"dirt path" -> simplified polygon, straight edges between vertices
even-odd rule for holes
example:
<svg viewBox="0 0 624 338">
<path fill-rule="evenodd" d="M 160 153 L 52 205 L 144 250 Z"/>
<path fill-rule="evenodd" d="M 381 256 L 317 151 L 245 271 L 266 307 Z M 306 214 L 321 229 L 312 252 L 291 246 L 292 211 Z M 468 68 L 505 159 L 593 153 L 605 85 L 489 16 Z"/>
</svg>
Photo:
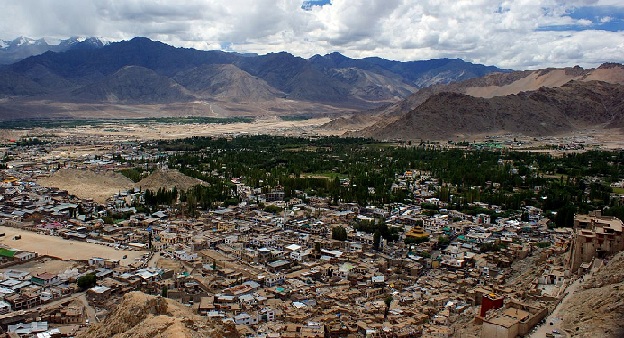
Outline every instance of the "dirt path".
<svg viewBox="0 0 624 338">
<path fill-rule="evenodd" d="M 561 311 L 567 301 L 576 293 L 583 281 L 590 277 L 602 263 L 594 264 L 591 272 L 576 280 L 566 288 L 564 297 L 560 303 L 558 304 L 550 315 L 546 317 L 545 324 L 538 326 L 536 331 L 529 335 L 529 338 L 545 338 L 547 333 L 553 333 L 555 337 L 569 337 L 563 329 L 563 325 L 564 315 Z M 558 334 L 554 334 L 555 330 Z"/>
<path fill-rule="evenodd" d="M 155 252 L 152 256 L 150 260 L 148 261 L 147 266 L 150 267 L 157 267 L 157 264 L 160 259 L 161 256 L 159 252 Z"/>
<path fill-rule="evenodd" d="M 88 318 L 90 323 L 96 323 L 97 321 L 96 314 L 96 310 L 91 306 L 86 298 L 86 292 L 81 292 L 76 299 L 82 302 L 85 306 L 87 318 Z"/>
</svg>

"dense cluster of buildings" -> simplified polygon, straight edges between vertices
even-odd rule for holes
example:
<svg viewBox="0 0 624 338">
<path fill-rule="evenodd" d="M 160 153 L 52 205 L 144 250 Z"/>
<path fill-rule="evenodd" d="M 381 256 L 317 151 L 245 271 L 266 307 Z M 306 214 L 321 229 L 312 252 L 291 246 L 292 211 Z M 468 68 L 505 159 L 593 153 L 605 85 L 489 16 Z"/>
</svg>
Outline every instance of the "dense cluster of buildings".
<svg viewBox="0 0 624 338">
<path fill-rule="evenodd" d="M 4 267 L 0 285 L 0 324 L 7 330 L 34 330 L 31 323 L 57 323 L 62 320 L 79 323 L 85 320 L 85 310 L 78 304 L 49 310 L 45 320 L 37 321 L 18 311 L 32 309 L 31 313 L 39 313 L 38 307 L 77 292 L 76 279 L 91 273 L 96 275 L 97 285 L 85 292 L 91 305 L 109 309 L 121 295 L 132 290 L 163 295 L 189 305 L 199 314 L 234 323 L 242 335 L 269 337 L 372 337 L 455 336 L 458 324 L 467 318 L 481 326 L 481 337 L 513 337 L 526 334 L 554 308 L 573 277 L 590 268 L 596 258 L 605 257 L 624 248 L 621 221 L 596 214 L 576 217 L 575 229 L 549 229 L 539 209 L 527 207 L 528 220 L 521 221 L 519 216 L 492 218 L 502 211 L 498 207 L 485 204 L 474 205 L 490 212 L 473 215 L 445 209 L 446 205 L 432 196 L 438 181 L 416 170 L 409 170 L 400 176 L 397 185 L 409 185 L 420 195 L 414 203 L 364 207 L 349 203 L 331 206 L 325 198 L 312 197 L 306 202 L 299 200 L 284 201 L 279 189 L 263 195 L 237 181 L 238 191 L 247 198 L 239 205 L 205 212 L 194 218 L 179 217 L 174 208 L 165 208 L 153 213 L 139 213 L 129 205 L 142 198 L 139 190 L 120 192 L 104 205 L 70 196 L 66 191 L 38 186 L 33 178 L 64 166 L 77 166 L 70 159 L 48 163 L 37 163 L 33 157 L 15 167 L 4 170 L 0 190 L 0 224 L 25 230 L 101 245 L 147 251 L 144 258 L 126 266 L 105 257 L 94 257 L 74 269 L 59 273 L 35 273 L 10 269 L 21 261 L 53 258 L 37 257 L 39 253 L 14 250 L 9 247 L 0 250 L 0 268 Z M 398 233 L 398 242 L 381 239 L 377 245 L 373 234 L 357 230 L 359 222 L 381 222 Z M 101 157 L 108 160 L 80 159 L 83 165 L 105 170 L 118 167 L 110 155 Z M 515 262 L 529 259 L 534 265 L 535 274 L 519 277 L 512 267 Z M 103 217 L 118 212 L 130 212 L 130 217 L 116 224 L 105 224 Z M 332 239 L 332 228 L 345 228 L 346 240 Z M 276 213 L 264 211 L 258 203 L 272 204 L 285 209 Z M 436 214 L 422 212 L 420 201 L 440 208 Z M 176 268 L 158 267 L 147 262 L 176 261 Z"/>
</svg>

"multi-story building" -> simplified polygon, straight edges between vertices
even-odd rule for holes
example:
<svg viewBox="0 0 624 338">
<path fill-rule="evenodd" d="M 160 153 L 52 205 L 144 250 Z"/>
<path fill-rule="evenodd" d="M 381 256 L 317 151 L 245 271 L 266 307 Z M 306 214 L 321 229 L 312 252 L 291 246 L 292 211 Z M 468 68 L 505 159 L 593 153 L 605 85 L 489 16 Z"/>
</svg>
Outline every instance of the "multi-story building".
<svg viewBox="0 0 624 338">
<path fill-rule="evenodd" d="M 587 215 L 576 215 L 574 221 L 575 235 L 568 262 L 568 266 L 572 272 L 577 271 L 583 263 L 589 263 L 596 257 L 600 258 L 624 250 L 623 223 L 620 219 L 614 217 L 602 216 L 600 211 L 595 211 Z"/>
</svg>

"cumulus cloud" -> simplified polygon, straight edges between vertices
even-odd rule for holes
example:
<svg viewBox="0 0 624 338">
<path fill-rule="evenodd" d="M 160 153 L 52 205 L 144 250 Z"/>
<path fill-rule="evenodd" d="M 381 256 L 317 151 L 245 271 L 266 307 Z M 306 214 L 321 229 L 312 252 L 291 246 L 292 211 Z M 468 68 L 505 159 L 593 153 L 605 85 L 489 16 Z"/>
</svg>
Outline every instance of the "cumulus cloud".
<svg viewBox="0 0 624 338">
<path fill-rule="evenodd" d="M 334 0 L 330 1 L 276 0 L 127 0 L 123 1 L 107 0 L 84 1 L 80 0 L 49 1 L 43 0 L 22 0 L 18 2 L 4 2 L 0 4 L 0 38 L 7 39 L 19 36 L 63 38 L 76 35 L 95 36 L 116 40 L 145 36 L 178 46 L 263 53 L 285 51 L 304 57 L 336 51 L 351 57 L 377 56 L 399 60 L 414 60 L 447 57 L 517 69 L 576 65 L 593 66 L 606 61 L 622 62 L 624 34 L 624 28 L 606 31 L 595 28 L 602 23 L 615 23 L 617 15 L 584 16 L 580 9 L 597 8 L 597 12 L 624 12 L 619 0 L 436 0 L 421 1 L 405 0 Z"/>
</svg>

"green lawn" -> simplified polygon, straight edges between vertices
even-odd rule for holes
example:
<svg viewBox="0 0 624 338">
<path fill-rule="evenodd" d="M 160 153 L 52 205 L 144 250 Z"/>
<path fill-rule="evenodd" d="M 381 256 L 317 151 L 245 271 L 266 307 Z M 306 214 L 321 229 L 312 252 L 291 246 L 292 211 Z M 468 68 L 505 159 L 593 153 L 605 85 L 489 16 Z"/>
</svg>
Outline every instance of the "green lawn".
<svg viewBox="0 0 624 338">
<path fill-rule="evenodd" d="M 303 178 L 324 178 L 333 180 L 337 177 L 340 179 L 349 177 L 348 176 L 348 175 L 337 173 L 332 172 L 329 172 L 325 173 L 302 173 L 301 176 Z"/>
<path fill-rule="evenodd" d="M 615 187 L 611 188 L 613 189 L 613 193 L 618 194 L 624 194 L 624 188 Z"/>
</svg>

